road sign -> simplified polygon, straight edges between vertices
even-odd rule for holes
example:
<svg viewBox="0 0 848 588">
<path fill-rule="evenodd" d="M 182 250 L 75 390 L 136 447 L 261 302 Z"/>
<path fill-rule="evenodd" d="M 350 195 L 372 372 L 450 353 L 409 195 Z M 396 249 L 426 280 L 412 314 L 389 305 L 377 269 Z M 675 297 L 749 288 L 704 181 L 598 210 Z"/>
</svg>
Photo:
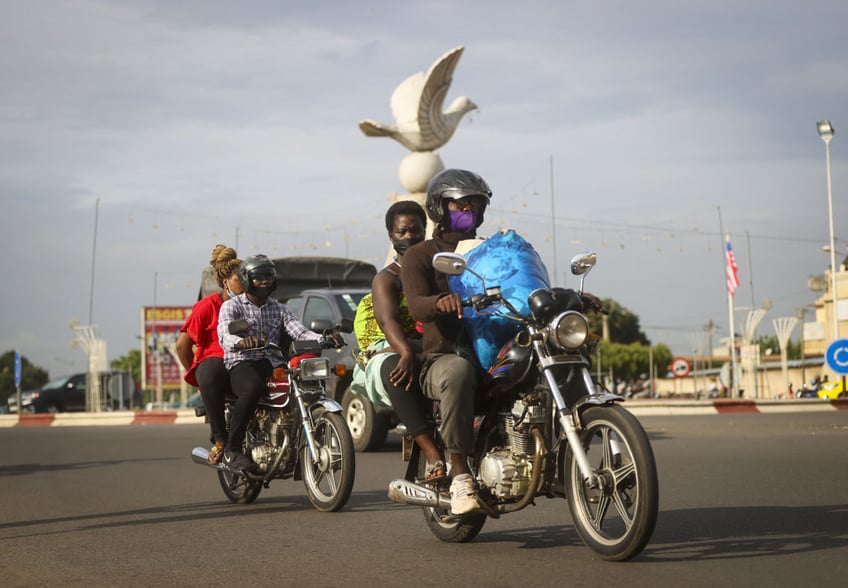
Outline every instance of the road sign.
<svg viewBox="0 0 848 588">
<path fill-rule="evenodd" d="M 825 357 L 828 365 L 833 371 L 839 374 L 848 374 L 848 339 L 838 339 L 829 345 L 826 351 Z"/>
<path fill-rule="evenodd" d="M 15 384 L 16 388 L 20 387 L 21 379 L 21 370 L 22 372 L 21 363 L 21 357 L 19 352 L 15 350 Z"/>
<path fill-rule="evenodd" d="M 688 359 L 684 357 L 677 357 L 672 360 L 671 366 L 671 370 L 675 377 L 680 378 L 688 376 L 691 371 L 691 365 Z"/>
</svg>

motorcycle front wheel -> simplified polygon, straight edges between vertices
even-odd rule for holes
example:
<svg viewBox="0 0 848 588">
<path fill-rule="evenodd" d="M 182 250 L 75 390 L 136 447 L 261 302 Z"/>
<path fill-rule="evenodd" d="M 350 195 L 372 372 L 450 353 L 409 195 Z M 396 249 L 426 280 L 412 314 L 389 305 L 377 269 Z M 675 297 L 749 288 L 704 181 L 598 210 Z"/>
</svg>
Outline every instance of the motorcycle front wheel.
<svg viewBox="0 0 848 588">
<path fill-rule="evenodd" d="M 626 561 L 639 554 L 651 538 L 657 519 L 659 496 L 657 473 L 654 457 L 646 433 L 633 415 L 618 405 L 588 407 L 582 415 L 583 428 L 579 434 L 590 463 L 600 482 L 594 489 L 583 478 L 571 448 L 567 447 L 560 471 L 565 477 L 563 481 L 574 525 L 584 543 L 608 561 Z"/>
<path fill-rule="evenodd" d="M 345 505 L 351 493 L 355 475 L 355 462 L 353 441 L 344 419 L 340 414 L 325 411 L 313 417 L 314 436 L 318 458 L 314 463 L 308 444 L 301 449 L 301 472 L 309 500 L 317 510 L 327 512 L 337 511 Z"/>
</svg>

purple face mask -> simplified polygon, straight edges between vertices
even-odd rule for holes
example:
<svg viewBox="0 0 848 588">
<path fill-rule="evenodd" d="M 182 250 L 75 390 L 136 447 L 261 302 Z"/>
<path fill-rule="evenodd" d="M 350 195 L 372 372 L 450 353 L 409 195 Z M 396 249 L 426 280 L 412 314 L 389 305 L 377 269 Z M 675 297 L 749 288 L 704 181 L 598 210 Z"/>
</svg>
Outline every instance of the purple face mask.
<svg viewBox="0 0 848 588">
<path fill-rule="evenodd" d="M 454 211 L 449 211 L 450 217 L 450 227 L 451 231 L 462 232 L 469 232 L 477 227 L 477 216 L 472 210 L 460 211 Z"/>
</svg>

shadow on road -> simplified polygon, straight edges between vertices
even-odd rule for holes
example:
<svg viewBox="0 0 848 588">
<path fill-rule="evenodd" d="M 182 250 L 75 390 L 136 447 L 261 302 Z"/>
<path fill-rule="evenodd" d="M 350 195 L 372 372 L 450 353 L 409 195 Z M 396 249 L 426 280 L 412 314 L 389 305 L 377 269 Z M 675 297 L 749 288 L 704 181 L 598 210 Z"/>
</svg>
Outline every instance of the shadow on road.
<svg viewBox="0 0 848 588">
<path fill-rule="evenodd" d="M 777 507 L 773 506 L 688 509 L 661 512 L 653 538 L 642 557 L 651 561 L 679 561 L 713 559 L 737 559 L 785 554 L 790 555 L 844 547 L 846 530 L 848 526 L 848 504 L 822 506 Z"/>
<path fill-rule="evenodd" d="M 162 457 L 160 458 L 137 458 L 127 459 L 105 460 L 72 463 L 50 464 L 29 463 L 4 466 L 0 466 L 0 476 L 15 476 L 26 475 L 38 472 L 50 472 L 93 468 L 131 463 L 150 462 L 175 461 L 184 459 L 180 457 Z"/>
</svg>

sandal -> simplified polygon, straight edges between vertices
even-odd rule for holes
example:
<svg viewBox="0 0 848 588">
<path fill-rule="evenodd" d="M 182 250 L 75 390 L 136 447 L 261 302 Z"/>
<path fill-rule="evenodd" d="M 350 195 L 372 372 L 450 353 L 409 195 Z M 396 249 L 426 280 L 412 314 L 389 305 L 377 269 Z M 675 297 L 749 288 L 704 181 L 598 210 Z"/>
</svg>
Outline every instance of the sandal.
<svg viewBox="0 0 848 588">
<path fill-rule="evenodd" d="M 433 484 L 441 481 L 447 477 L 447 472 L 445 464 L 442 460 L 438 460 L 431 464 L 428 463 L 425 468 L 424 478 L 416 481 L 421 484 Z"/>
<path fill-rule="evenodd" d="M 209 450 L 208 461 L 212 464 L 216 464 L 220 462 L 223 456 L 224 450 L 224 446 L 215 445 Z"/>
</svg>

